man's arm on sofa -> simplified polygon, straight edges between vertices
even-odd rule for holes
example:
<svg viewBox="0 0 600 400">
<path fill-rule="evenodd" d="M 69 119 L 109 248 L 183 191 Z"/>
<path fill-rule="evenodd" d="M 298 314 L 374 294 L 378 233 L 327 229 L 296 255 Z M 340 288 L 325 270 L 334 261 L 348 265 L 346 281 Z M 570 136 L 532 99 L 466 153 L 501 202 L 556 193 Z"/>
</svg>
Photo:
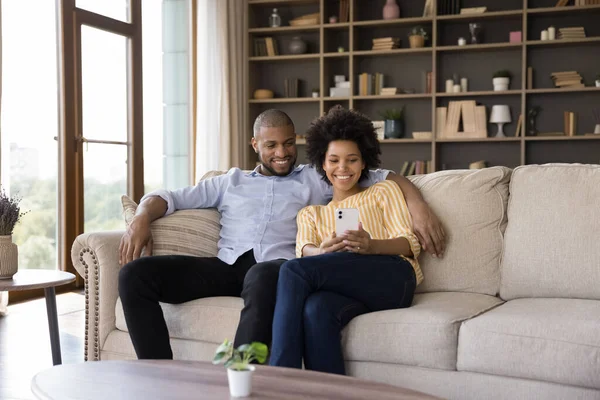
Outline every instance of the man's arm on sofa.
<svg viewBox="0 0 600 400">
<path fill-rule="evenodd" d="M 82 234 L 78 236 L 72 246 L 71 255 L 73 265 L 85 282 L 85 360 L 98 360 L 100 356 L 100 351 L 109 333 L 116 329 L 115 309 L 118 296 L 118 277 L 120 268 L 118 260 L 118 245 L 123 234 L 121 230 L 111 232 L 98 232 Z"/>
<path fill-rule="evenodd" d="M 395 174 L 391 172 L 387 175 L 387 179 L 396 182 L 402 191 L 413 220 L 413 229 L 418 238 L 423 249 L 431 254 L 435 257 L 442 257 L 445 249 L 445 233 L 441 224 L 437 217 L 424 200 L 418 188 L 409 180 L 404 176 Z"/>
<path fill-rule="evenodd" d="M 136 213 L 120 241 L 118 253 L 119 255 L 119 263 L 123 265 L 131 261 L 140 257 L 143 249 L 146 248 L 145 254 L 152 255 L 152 242 L 150 226 L 151 222 L 165 215 L 168 206 L 167 201 L 158 196 L 152 196 L 144 199 L 137 208 Z"/>
</svg>

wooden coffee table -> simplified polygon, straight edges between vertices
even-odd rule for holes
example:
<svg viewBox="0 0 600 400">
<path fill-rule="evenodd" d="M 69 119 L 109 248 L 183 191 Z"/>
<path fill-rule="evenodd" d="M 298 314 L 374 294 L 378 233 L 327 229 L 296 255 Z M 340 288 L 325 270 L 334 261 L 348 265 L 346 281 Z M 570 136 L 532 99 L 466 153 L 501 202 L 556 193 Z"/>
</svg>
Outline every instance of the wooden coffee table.
<svg viewBox="0 0 600 400">
<path fill-rule="evenodd" d="M 0 279 L 0 291 L 17 291 L 44 288 L 51 346 L 53 365 L 61 364 L 62 360 L 61 358 L 60 341 L 56 304 L 55 287 L 69 283 L 75 280 L 75 275 L 71 273 L 54 270 L 20 270 L 10 279 Z"/>
<path fill-rule="evenodd" d="M 101 361 L 62 365 L 40 372 L 33 378 L 31 388 L 34 395 L 39 399 L 85 399 L 89 400 L 172 399 L 186 400 L 211 399 L 230 399 L 226 370 L 223 366 L 216 366 L 206 362 L 199 362 L 144 360 L 142 361 Z M 251 399 L 305 399 L 316 400 L 323 399 L 332 400 L 336 399 L 361 400 L 370 399 L 385 400 L 400 399 L 415 400 L 438 399 L 426 394 L 385 384 L 343 376 L 296 369 L 262 366 L 257 366 L 253 378 L 253 388 Z"/>
</svg>

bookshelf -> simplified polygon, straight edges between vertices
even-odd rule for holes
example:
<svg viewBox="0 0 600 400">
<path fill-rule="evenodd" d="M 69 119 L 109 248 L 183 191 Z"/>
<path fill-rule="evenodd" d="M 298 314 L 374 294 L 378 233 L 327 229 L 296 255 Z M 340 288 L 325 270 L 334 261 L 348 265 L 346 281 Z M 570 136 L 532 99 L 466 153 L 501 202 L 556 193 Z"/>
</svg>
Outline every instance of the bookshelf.
<svg viewBox="0 0 600 400">
<path fill-rule="evenodd" d="M 250 98 L 247 103 L 248 129 L 244 141 L 249 142 L 255 117 L 267 108 L 280 108 L 293 118 L 298 135 L 302 135 L 311 121 L 336 104 L 361 111 L 373 120 L 381 120 L 380 111 L 405 106 L 405 134 L 403 138 L 382 140 L 382 167 L 399 171 L 405 161 L 430 160 L 433 170 L 465 168 L 472 162 L 486 159 L 488 166 L 501 165 L 513 168 L 519 165 L 550 162 L 600 163 L 600 135 L 590 135 L 594 129 L 593 108 L 600 108 L 600 89 L 593 86 L 600 69 L 600 5 L 575 6 L 573 0 L 566 7 L 554 7 L 556 0 L 461 0 L 461 7 L 488 7 L 484 14 L 464 15 L 460 14 L 438 15 L 435 6 L 432 15 L 423 16 L 425 0 L 397 0 L 402 18 L 382 20 L 382 9 L 385 1 L 349 0 L 348 22 L 329 23 L 330 15 L 338 15 L 340 0 L 245 0 L 247 8 L 247 28 L 246 83 L 249 96 L 258 88 L 273 89 L 276 98 L 260 100 Z M 487 138 L 437 138 L 436 108 L 448 106 L 450 102 L 472 100 L 486 107 Z M 385 74 L 385 85 L 409 90 L 395 95 L 359 95 L 358 76 L 361 72 Z M 505 125 L 506 138 L 495 138 L 496 125 L 489 122 L 491 106 L 504 103 L 510 107 L 512 122 Z M 557 28 L 581 26 L 585 28 L 586 38 L 540 40 L 540 31 L 552 25 Z M 578 88 L 556 88 L 549 75 L 558 71 L 578 71 L 586 87 Z M 255 56 L 253 47 L 254 39 L 269 36 L 276 40 L 281 56 Z M 576 134 L 572 136 L 541 136 L 545 133 L 562 131 L 564 111 L 576 112 Z M 345 75 L 351 86 L 349 97 L 329 97 L 334 75 Z M 415 26 L 423 26 L 430 35 L 424 48 L 409 48 L 408 32 Z M 493 91 L 492 76 L 495 71 L 507 69 L 513 74 L 508 91 Z M 470 38 L 468 26 L 472 21 L 483 25 L 482 39 L 479 44 L 458 45 L 458 37 Z M 455 75 L 468 78 L 469 92 L 445 93 L 445 82 Z M 372 38 L 400 37 L 400 48 L 388 50 L 371 50 Z M 283 98 L 283 80 L 296 77 L 302 81 L 298 98 Z M 288 26 L 289 20 L 311 13 L 319 13 L 319 24 L 307 26 Z M 300 36 L 307 44 L 306 54 L 291 55 L 287 45 L 295 36 Z M 539 136 L 527 136 L 529 125 L 527 114 L 533 107 L 542 107 L 535 120 Z M 268 28 L 268 18 L 273 8 L 277 8 L 282 18 L 282 27 Z M 423 83 L 423 71 L 432 72 L 431 93 L 426 93 Z M 434 131 L 432 139 L 414 139 L 411 134 L 416 131 Z M 298 139 L 298 162 L 305 162 L 304 139 Z M 509 41 L 510 31 L 522 31 L 522 40 L 516 44 Z M 246 168 L 254 168 L 257 159 L 249 147 Z M 514 137 L 520 114 L 524 116 L 522 131 L 525 136 Z M 528 67 L 533 68 L 532 85 L 528 88 Z M 319 88 L 319 97 L 311 97 L 312 88 Z"/>
</svg>

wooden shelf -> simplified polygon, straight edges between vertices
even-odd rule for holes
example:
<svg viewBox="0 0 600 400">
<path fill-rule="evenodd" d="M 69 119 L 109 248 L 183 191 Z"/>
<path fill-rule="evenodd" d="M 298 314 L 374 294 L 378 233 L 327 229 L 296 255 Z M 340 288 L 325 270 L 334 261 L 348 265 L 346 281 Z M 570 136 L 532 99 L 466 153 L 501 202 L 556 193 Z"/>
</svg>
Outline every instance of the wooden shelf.
<svg viewBox="0 0 600 400">
<path fill-rule="evenodd" d="M 327 96 L 322 98 L 324 99 L 322 100 L 327 101 L 349 101 L 351 97 L 335 97 Z"/>
<path fill-rule="evenodd" d="M 534 89 L 530 89 L 526 90 L 526 94 L 534 94 L 555 93 L 562 93 L 585 92 L 600 92 L 600 88 L 596 87 L 590 87 L 580 88 L 550 88 Z"/>
<path fill-rule="evenodd" d="M 340 30 L 347 29 L 351 26 L 350 23 L 346 22 L 347 23 L 341 23 L 337 22 L 339 23 L 329 23 L 323 24 L 323 28 L 325 29 L 334 30 Z"/>
<path fill-rule="evenodd" d="M 362 27 L 378 26 L 387 25 L 395 25 L 418 24 L 429 23 L 434 20 L 430 17 L 416 17 L 414 18 L 403 18 L 387 20 L 382 19 L 380 20 L 373 20 L 357 21 L 353 22 L 353 26 Z"/>
<path fill-rule="evenodd" d="M 494 96 L 515 95 L 519 95 L 523 92 L 520 90 L 507 90 L 505 91 L 474 91 L 470 92 L 450 93 L 440 92 L 442 93 L 436 93 L 436 97 L 469 97 L 490 96 Z"/>
<path fill-rule="evenodd" d="M 528 9 L 526 10 L 527 14 L 561 14 L 578 13 L 587 11 L 600 10 L 600 5 L 591 5 L 587 6 L 572 6 L 556 7 L 534 8 Z"/>
<path fill-rule="evenodd" d="M 319 59 L 321 54 L 308 54 L 290 55 L 268 56 L 253 57 L 249 57 L 249 61 L 253 62 L 264 61 L 293 61 L 304 60 Z"/>
<path fill-rule="evenodd" d="M 457 138 L 440 138 L 436 139 L 436 142 L 448 143 L 469 142 L 516 142 L 521 140 L 521 137 L 516 137 L 512 137 L 496 138 L 497 137 L 477 138 L 467 138 L 463 139 Z"/>
<path fill-rule="evenodd" d="M 525 137 L 525 141 L 559 141 L 582 140 L 600 140 L 600 134 L 594 134 L 596 135 L 589 134 L 591 135 L 586 135 L 564 136 L 529 136 Z"/>
<path fill-rule="evenodd" d="M 364 50 L 354 51 L 352 55 L 359 56 L 379 56 L 383 55 L 383 56 L 400 54 L 421 53 L 428 53 L 432 52 L 432 47 L 424 47 L 422 48 L 405 48 L 389 50 Z"/>
<path fill-rule="evenodd" d="M 310 25 L 308 26 L 288 26 L 273 28 L 269 27 L 261 28 L 251 28 L 247 31 L 252 34 L 260 34 L 275 33 L 298 32 L 318 31 L 322 25 Z"/>
<path fill-rule="evenodd" d="M 350 53 L 347 51 L 343 52 L 331 52 L 325 53 L 322 55 L 326 58 L 332 58 L 349 57 Z"/>
<path fill-rule="evenodd" d="M 526 42 L 526 46 L 555 46 L 566 45 L 579 44 L 600 43 L 600 37 L 585 37 L 587 38 L 575 39 L 566 39 L 544 40 L 545 41 L 539 40 L 531 40 Z"/>
<path fill-rule="evenodd" d="M 436 20 L 443 21 L 457 21 L 468 20 L 491 19 L 500 19 L 514 17 L 523 15 L 523 10 L 511 10 L 507 11 L 487 12 L 479 14 L 466 14 L 450 15 L 446 15 L 438 16 Z"/>
<path fill-rule="evenodd" d="M 408 94 L 386 95 L 360 95 L 352 96 L 356 100 L 374 100 L 397 99 L 424 99 L 431 98 L 433 94 L 427 93 L 417 93 L 413 94 Z"/>
<path fill-rule="evenodd" d="M 504 43 L 499 43 L 477 44 L 468 44 L 464 46 L 455 45 L 449 46 L 440 46 L 436 47 L 436 50 L 441 52 L 444 51 L 470 51 L 485 50 L 506 49 L 521 48 L 523 43 L 512 43 L 506 42 Z"/>
<path fill-rule="evenodd" d="M 300 97 L 298 98 L 282 98 L 260 99 L 250 99 L 248 103 L 302 103 L 319 102 L 321 98 L 320 97 L 316 98 L 308 97 Z"/>
</svg>

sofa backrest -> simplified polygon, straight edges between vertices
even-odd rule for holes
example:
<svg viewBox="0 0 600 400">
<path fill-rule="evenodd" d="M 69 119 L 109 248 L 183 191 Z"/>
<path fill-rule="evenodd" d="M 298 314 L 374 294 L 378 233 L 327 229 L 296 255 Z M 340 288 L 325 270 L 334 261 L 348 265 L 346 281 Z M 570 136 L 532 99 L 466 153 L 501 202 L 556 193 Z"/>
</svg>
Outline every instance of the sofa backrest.
<svg viewBox="0 0 600 400">
<path fill-rule="evenodd" d="M 508 223 L 505 235 L 505 245 L 501 273 L 501 297 L 506 300 L 523 297 L 548 297 L 600 299 L 600 166 L 576 164 L 548 164 L 517 167 L 514 171 L 510 185 L 510 198 L 508 208 Z"/>
<path fill-rule="evenodd" d="M 425 199 L 441 221 L 447 236 L 447 247 L 443 258 L 434 258 L 427 253 L 422 252 L 419 259 L 424 276 L 424 282 L 417 287 L 417 292 L 455 291 L 497 295 L 500 283 L 500 263 L 503 241 L 503 235 L 506 225 L 506 209 L 508 198 L 508 185 L 512 170 L 504 167 L 493 167 L 479 170 L 451 170 L 415 176 L 409 178 L 420 190 Z"/>
</svg>

